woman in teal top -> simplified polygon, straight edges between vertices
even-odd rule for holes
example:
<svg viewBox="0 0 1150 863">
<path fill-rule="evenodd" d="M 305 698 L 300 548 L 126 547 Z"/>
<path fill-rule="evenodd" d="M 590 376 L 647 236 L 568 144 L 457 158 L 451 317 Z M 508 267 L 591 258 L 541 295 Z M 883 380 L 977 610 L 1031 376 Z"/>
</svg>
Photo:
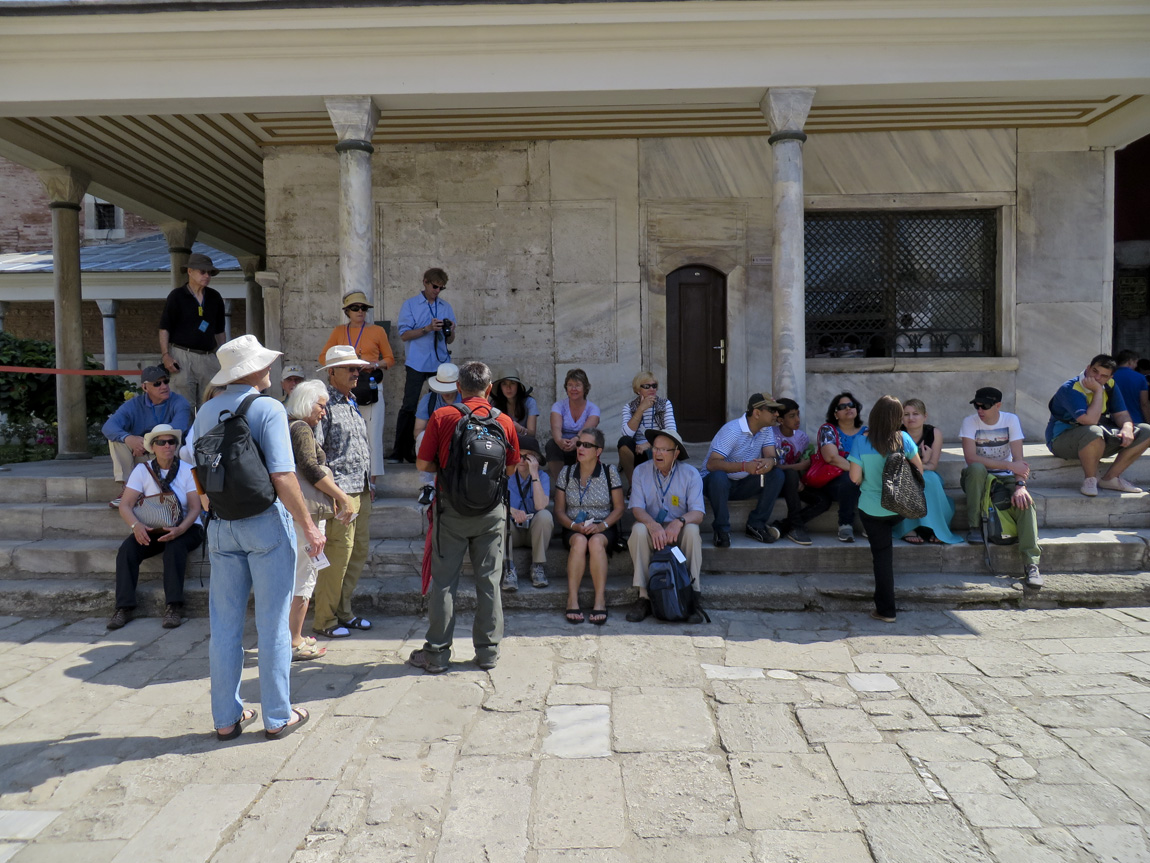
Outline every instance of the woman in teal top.
<svg viewBox="0 0 1150 863">
<path fill-rule="evenodd" d="M 893 526 L 903 518 L 881 506 L 882 476 L 887 455 L 899 448 L 921 472 L 922 465 L 916 444 L 906 432 L 901 431 L 903 408 L 901 402 L 893 396 L 885 395 L 876 402 L 870 413 L 868 425 L 861 436 L 855 439 L 848 461 L 851 481 L 860 486 L 859 512 L 869 539 L 875 579 L 875 608 L 870 617 L 887 622 L 894 622 L 896 614 L 893 567 Z"/>
</svg>

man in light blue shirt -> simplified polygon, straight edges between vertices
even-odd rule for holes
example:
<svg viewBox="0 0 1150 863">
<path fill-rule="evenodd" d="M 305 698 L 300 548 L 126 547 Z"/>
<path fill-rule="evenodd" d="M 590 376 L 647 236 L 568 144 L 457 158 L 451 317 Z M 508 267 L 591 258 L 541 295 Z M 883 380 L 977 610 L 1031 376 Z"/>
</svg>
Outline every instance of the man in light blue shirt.
<svg viewBox="0 0 1150 863">
<path fill-rule="evenodd" d="M 784 484 L 785 477 L 778 467 L 775 426 L 778 422 L 778 413 L 782 406 L 768 394 L 756 393 L 749 398 L 745 415 L 725 424 L 713 439 L 705 461 L 704 489 L 713 511 L 713 545 L 718 548 L 728 547 L 730 543 L 730 525 L 728 501 L 758 497 L 758 504 L 747 519 L 746 535 L 759 542 L 773 543 L 780 537 L 780 531 L 768 523 L 775 502 Z"/>
<path fill-rule="evenodd" d="M 388 458 L 389 463 L 415 462 L 414 429 L 416 407 L 424 382 L 435 374 L 440 364 L 451 362 L 450 346 L 456 338 L 456 317 L 450 303 L 440 298 L 449 276 L 440 268 L 431 268 L 424 273 L 422 292 L 405 301 L 400 311 L 397 323 L 401 341 L 405 344 L 405 364 L 406 374 L 403 400 L 397 419 L 395 444 Z"/>
<path fill-rule="evenodd" d="M 115 479 L 124 484 L 136 463 L 147 460 L 143 436 L 158 424 L 166 424 L 186 435 L 192 421 L 191 405 L 183 396 L 170 390 L 170 375 L 162 366 L 149 366 L 142 370 L 142 387 L 145 391 L 122 404 L 103 425 L 102 432 L 109 442 Z M 118 507 L 118 499 L 111 504 Z"/>
</svg>

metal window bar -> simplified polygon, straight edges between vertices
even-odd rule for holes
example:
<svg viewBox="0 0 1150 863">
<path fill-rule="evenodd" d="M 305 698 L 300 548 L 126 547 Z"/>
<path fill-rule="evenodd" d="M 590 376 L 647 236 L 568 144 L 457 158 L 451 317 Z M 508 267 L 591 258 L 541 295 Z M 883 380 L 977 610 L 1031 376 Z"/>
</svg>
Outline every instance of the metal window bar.
<svg viewBox="0 0 1150 863">
<path fill-rule="evenodd" d="M 995 210 L 936 210 L 932 211 L 822 211 L 806 213 L 805 242 L 805 297 L 807 353 L 809 357 L 986 356 L 995 352 L 995 308 L 997 260 L 997 219 Z"/>
</svg>

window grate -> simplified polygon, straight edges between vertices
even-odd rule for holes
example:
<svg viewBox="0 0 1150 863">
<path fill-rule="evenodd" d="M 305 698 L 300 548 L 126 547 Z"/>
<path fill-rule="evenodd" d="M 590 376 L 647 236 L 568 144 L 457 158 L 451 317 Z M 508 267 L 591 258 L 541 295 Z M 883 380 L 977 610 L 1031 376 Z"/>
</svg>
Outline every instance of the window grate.
<svg viewBox="0 0 1150 863">
<path fill-rule="evenodd" d="M 101 231 L 116 229 L 116 208 L 113 204 L 102 202 L 94 203 L 95 229 Z"/>
<path fill-rule="evenodd" d="M 867 211 L 807 212 L 805 219 L 805 295 L 807 352 L 809 357 L 986 356 L 996 351 L 995 324 L 997 253 L 997 215 L 995 210 L 945 210 L 941 211 Z"/>
</svg>

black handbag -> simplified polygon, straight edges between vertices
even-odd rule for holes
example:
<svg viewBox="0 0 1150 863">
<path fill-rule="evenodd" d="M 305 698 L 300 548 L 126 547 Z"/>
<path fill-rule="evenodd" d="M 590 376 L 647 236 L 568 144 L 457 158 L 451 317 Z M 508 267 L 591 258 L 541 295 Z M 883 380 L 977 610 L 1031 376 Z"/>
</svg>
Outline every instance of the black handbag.
<svg viewBox="0 0 1150 863">
<path fill-rule="evenodd" d="M 375 370 L 361 372 L 356 385 L 351 391 L 358 405 L 368 405 L 375 404 L 379 399 L 379 387 L 383 378 L 383 372 L 380 368 Z"/>
<path fill-rule="evenodd" d="M 896 451 L 887 455 L 883 468 L 881 503 L 882 507 L 907 519 L 920 519 L 926 516 L 927 508 L 924 488 L 925 482 L 921 473 L 902 451 Z"/>
</svg>

